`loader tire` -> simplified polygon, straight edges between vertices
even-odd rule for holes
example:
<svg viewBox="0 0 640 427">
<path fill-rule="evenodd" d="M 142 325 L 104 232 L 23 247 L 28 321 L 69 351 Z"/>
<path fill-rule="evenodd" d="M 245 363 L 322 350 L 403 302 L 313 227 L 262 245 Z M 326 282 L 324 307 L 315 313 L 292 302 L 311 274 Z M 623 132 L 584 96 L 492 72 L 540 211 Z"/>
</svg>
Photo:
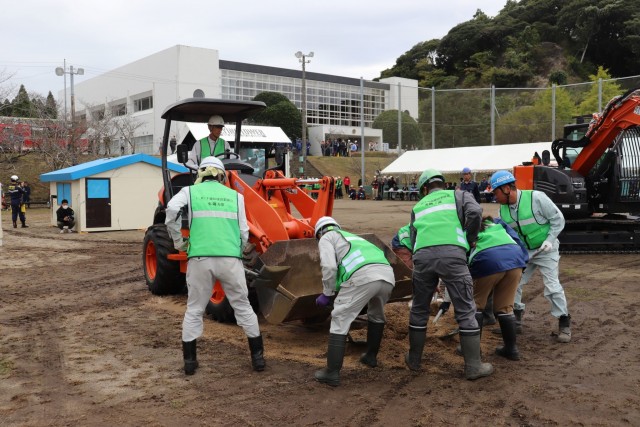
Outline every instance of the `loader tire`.
<svg viewBox="0 0 640 427">
<path fill-rule="evenodd" d="M 173 242 L 169 235 L 165 224 L 155 224 L 148 228 L 144 236 L 142 258 L 145 280 L 150 291 L 155 295 L 177 294 L 184 292 L 185 284 L 185 275 L 180 272 L 180 265 L 178 261 L 171 261 L 167 259 L 167 255 L 178 252 L 173 248 Z"/>
<path fill-rule="evenodd" d="M 230 304 L 225 294 L 219 281 L 214 284 L 212 295 L 205 309 L 205 313 L 209 315 L 216 321 L 222 323 L 235 323 L 236 321 L 233 309 Z"/>
<path fill-rule="evenodd" d="M 233 309 L 226 296 L 219 281 L 215 282 L 212 295 L 205 309 L 205 313 L 211 316 L 213 320 L 222 323 L 236 323 L 235 315 Z M 256 291 L 250 288 L 248 295 L 249 301 L 253 310 L 257 315 L 259 312 L 259 306 Z"/>
</svg>

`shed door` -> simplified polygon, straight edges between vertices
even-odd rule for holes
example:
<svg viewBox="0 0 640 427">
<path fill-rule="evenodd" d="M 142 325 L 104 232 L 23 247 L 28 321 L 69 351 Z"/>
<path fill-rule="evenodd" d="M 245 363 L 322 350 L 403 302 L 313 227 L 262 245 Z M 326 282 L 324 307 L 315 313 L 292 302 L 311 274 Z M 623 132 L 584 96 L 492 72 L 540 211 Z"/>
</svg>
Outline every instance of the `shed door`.
<svg viewBox="0 0 640 427">
<path fill-rule="evenodd" d="M 110 187 L 110 178 L 86 178 L 86 228 L 111 227 L 111 210 Z"/>
</svg>

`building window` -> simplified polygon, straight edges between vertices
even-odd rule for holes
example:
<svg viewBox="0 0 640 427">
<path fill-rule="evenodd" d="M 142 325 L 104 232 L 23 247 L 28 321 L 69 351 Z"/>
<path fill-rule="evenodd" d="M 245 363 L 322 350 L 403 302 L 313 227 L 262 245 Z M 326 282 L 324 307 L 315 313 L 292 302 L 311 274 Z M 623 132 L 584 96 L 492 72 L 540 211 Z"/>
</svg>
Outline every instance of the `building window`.
<svg viewBox="0 0 640 427">
<path fill-rule="evenodd" d="M 122 116 L 126 115 L 126 104 L 123 103 L 118 105 L 112 106 L 112 110 L 111 108 L 112 114 L 114 116 Z"/>
<path fill-rule="evenodd" d="M 134 112 L 136 112 L 146 110 L 153 108 L 153 98 L 154 97 L 150 96 L 149 97 L 141 98 L 133 101 L 134 108 Z"/>
</svg>

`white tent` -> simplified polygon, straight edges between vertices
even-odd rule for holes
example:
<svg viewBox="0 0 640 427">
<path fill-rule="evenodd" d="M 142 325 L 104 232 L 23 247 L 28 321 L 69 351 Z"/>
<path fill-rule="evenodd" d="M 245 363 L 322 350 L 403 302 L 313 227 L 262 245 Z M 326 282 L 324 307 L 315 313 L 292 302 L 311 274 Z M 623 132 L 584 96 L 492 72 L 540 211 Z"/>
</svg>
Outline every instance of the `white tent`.
<svg viewBox="0 0 640 427">
<path fill-rule="evenodd" d="M 474 172 L 491 172 L 502 169 L 511 169 L 515 166 L 531 160 L 536 152 L 541 156 L 543 151 L 551 149 L 551 142 L 533 143 L 453 148 L 428 150 L 407 151 L 388 166 L 382 170 L 382 174 L 388 175 L 413 173 L 418 174 L 429 168 L 435 169 L 443 173 L 460 173 L 464 167 L 468 167 Z"/>
<path fill-rule="evenodd" d="M 291 141 L 280 127 L 243 125 L 241 131 L 241 141 L 248 143 L 282 143 L 291 144 Z M 206 137 L 210 133 L 206 123 L 187 123 L 188 128 L 196 140 Z M 229 142 L 235 142 L 235 125 L 225 125 L 220 137 Z"/>
</svg>

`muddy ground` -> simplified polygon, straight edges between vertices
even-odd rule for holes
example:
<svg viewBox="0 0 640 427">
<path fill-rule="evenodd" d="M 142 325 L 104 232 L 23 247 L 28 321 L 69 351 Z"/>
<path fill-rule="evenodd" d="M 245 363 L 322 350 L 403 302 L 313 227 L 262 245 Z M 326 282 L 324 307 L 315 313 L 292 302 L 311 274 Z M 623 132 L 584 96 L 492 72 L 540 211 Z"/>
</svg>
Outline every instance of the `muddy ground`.
<svg viewBox="0 0 640 427">
<path fill-rule="evenodd" d="M 569 344 L 556 344 L 550 334 L 558 322 L 550 316 L 539 275 L 524 289 L 527 306 L 524 334 L 518 337 L 523 360 L 515 363 L 492 354 L 499 338 L 488 332 L 482 338 L 483 355 L 495 366 L 495 375 L 473 382 L 462 379 L 462 359 L 454 354 L 457 339 L 439 339 L 454 326 L 451 311 L 429 332 L 422 373 L 414 374 L 404 367 L 403 356 L 407 348 L 408 308 L 406 302 L 387 305 L 388 321 L 377 369 L 364 368 L 357 361 L 363 347 L 348 345 L 340 387 L 334 388 L 314 382 L 313 372 L 324 365 L 328 323 L 312 326 L 296 323 L 274 326 L 261 319 L 268 368 L 264 373 L 251 372 L 246 340 L 240 328 L 207 320 L 199 348 L 200 369 L 194 377 L 183 376 L 179 333 L 186 296 L 159 297 L 149 294 L 142 276 L 141 255 L 142 231 L 61 235 L 48 223 L 49 210 L 35 209 L 28 212 L 30 228 L 13 230 L 7 212 L 3 212 L 4 245 L 0 250 L 0 425 L 20 426 L 109 425 L 324 426 L 423 425 L 640 425 L 640 329 L 640 258 L 636 255 L 563 255 L 560 272 L 573 318 L 573 341 Z M 410 202 L 340 201 L 335 205 L 335 217 L 351 232 L 375 232 L 387 242 L 398 227 L 407 222 Z M 365 336 L 362 329 L 352 331 L 355 338 Z M 495 213 L 495 205 L 484 205 L 487 212 Z"/>
</svg>

